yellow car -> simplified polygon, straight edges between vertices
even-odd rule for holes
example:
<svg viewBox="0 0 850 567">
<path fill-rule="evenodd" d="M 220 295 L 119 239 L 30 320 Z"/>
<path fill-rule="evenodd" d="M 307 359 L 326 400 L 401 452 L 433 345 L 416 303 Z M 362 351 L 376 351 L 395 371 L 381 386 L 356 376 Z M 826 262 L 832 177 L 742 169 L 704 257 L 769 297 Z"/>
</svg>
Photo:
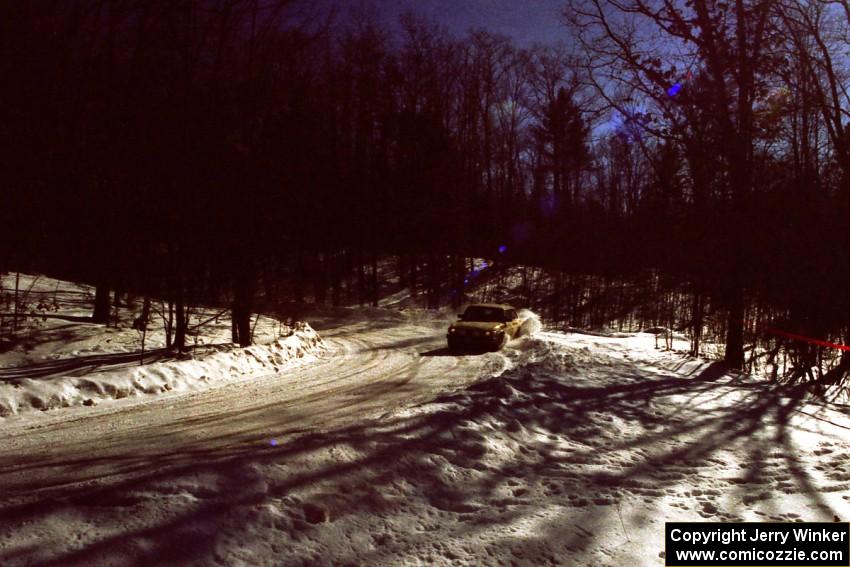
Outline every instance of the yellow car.
<svg viewBox="0 0 850 567">
<path fill-rule="evenodd" d="M 492 349 L 497 350 L 504 346 L 509 340 L 517 336 L 522 325 L 522 321 L 513 307 L 501 304 L 473 304 L 468 306 L 464 312 L 458 316 L 458 321 L 449 327 L 447 335 L 448 346 L 450 350 L 475 349 Z"/>
</svg>

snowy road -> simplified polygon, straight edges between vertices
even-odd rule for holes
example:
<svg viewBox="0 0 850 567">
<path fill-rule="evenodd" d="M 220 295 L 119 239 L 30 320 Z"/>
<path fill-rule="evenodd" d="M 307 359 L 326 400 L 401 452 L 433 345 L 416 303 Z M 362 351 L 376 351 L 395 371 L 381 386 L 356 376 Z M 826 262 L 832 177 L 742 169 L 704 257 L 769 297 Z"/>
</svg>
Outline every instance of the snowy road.
<svg viewBox="0 0 850 567">
<path fill-rule="evenodd" d="M 186 462 L 187 455 L 224 456 L 251 448 L 262 451 L 272 443 L 284 445 L 290 436 L 308 431 L 335 428 L 434 397 L 441 392 L 463 388 L 482 375 L 501 369 L 506 363 L 504 356 L 494 353 L 477 356 L 451 356 L 443 349 L 444 339 L 437 325 L 393 325 L 385 329 L 387 322 L 363 322 L 322 332 L 331 351 L 316 364 L 282 373 L 215 386 L 205 391 L 159 397 L 145 401 L 121 400 L 96 408 L 69 408 L 39 415 L 13 417 L 3 425 L 3 441 L 0 447 L 0 494 L 13 501 L 45 497 L 41 493 L 72 484 L 114 482 Z"/>
<path fill-rule="evenodd" d="M 714 363 L 655 348 L 652 334 L 601 336 L 545 332 L 513 342 L 501 353 L 454 357 L 443 349 L 444 319 L 378 311 L 315 321 L 331 351 L 317 363 L 297 370 L 184 394 L 15 416 L 0 424 L 0 562 L 3 566 L 212 565 L 228 566 L 399 565 L 656 566 L 662 561 L 664 521 L 827 521 L 850 518 L 850 407 L 806 402 L 797 388 L 773 387 L 757 378 L 728 373 Z"/>
</svg>

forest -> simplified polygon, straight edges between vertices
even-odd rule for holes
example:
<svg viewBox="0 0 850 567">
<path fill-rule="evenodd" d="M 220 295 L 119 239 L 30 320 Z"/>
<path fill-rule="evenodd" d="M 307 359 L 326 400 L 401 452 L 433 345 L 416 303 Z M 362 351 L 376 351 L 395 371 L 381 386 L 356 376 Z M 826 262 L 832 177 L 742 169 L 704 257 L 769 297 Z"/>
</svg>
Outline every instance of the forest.
<svg viewBox="0 0 850 567">
<path fill-rule="evenodd" d="M 327 14 L 297 0 L 0 0 L 0 273 L 26 270 L 61 275 L 97 286 L 93 321 L 108 324 L 111 303 L 133 296 L 166 300 L 176 349 L 185 347 L 187 312 L 193 305 L 224 305 L 232 310 L 234 342 L 250 344 L 251 313 L 286 309 L 291 302 L 377 305 L 386 284 L 382 266 L 393 265 L 400 282 L 422 298 L 423 307 L 459 306 L 472 258 L 496 259 L 494 271 L 521 266 L 543 282 L 526 301 L 552 326 L 641 328 L 661 324 L 688 335 L 695 356 L 709 343 L 719 343 L 724 363 L 736 370 L 770 362 L 774 379 L 810 383 L 817 390 L 846 381 L 849 370 L 850 321 L 850 67 L 850 2 L 846 0 L 565 0 L 563 44 L 526 47 L 479 28 L 457 38 L 434 22 L 409 14 L 390 30 L 366 10 Z M 6 294 L 3 311 L 16 300 Z"/>
</svg>

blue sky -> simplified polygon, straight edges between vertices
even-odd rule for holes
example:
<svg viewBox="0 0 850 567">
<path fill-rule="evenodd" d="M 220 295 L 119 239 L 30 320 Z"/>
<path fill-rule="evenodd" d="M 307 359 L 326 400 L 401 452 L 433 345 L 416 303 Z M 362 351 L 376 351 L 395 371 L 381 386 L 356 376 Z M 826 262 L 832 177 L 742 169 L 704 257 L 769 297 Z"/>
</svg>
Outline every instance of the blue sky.
<svg viewBox="0 0 850 567">
<path fill-rule="evenodd" d="M 387 23 L 396 23 L 399 15 L 407 11 L 412 11 L 429 17 L 443 25 L 456 36 L 464 35 L 469 28 L 482 28 L 504 35 L 511 36 L 519 45 L 526 46 L 536 43 L 553 43 L 567 40 L 566 32 L 561 26 L 561 14 L 565 4 L 565 0 L 322 0 L 334 4 L 342 13 L 363 6 L 371 7 Z"/>
</svg>

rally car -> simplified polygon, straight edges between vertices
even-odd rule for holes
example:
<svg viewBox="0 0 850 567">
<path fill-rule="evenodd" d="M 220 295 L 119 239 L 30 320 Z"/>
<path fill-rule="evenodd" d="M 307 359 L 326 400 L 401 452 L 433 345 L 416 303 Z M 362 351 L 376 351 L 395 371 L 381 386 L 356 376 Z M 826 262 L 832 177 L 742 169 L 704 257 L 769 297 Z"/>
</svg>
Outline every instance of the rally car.
<svg viewBox="0 0 850 567">
<path fill-rule="evenodd" d="M 509 340 L 518 336 L 523 322 L 513 307 L 502 304 L 471 304 L 458 317 L 458 321 L 450 326 L 447 333 L 448 347 L 453 351 L 465 349 L 478 349 L 497 350 L 504 346 Z"/>
</svg>

